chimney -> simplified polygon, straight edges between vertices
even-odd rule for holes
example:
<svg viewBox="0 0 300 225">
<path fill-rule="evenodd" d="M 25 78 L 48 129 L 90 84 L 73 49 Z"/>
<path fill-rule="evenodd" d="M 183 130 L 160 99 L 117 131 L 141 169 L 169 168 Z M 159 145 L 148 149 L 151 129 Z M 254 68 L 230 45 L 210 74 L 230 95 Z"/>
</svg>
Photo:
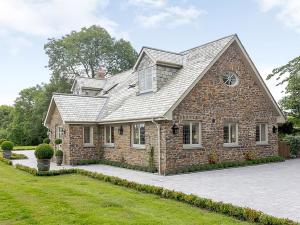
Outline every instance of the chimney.
<svg viewBox="0 0 300 225">
<path fill-rule="evenodd" d="M 100 67 L 96 74 L 95 78 L 98 79 L 105 79 L 105 75 L 106 71 L 105 68 L 104 68 L 100 66 Z"/>
</svg>

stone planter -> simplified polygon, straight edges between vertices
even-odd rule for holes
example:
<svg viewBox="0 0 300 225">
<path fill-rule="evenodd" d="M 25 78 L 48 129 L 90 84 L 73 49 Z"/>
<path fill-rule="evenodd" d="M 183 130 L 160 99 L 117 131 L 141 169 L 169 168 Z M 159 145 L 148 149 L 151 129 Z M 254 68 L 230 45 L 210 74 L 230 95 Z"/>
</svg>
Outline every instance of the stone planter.
<svg viewBox="0 0 300 225">
<path fill-rule="evenodd" d="M 9 150 L 3 150 L 3 157 L 7 159 L 10 159 L 12 154 L 13 153 Z"/>
<path fill-rule="evenodd" d="M 37 163 L 38 171 L 49 171 L 50 169 L 50 159 L 37 159 Z"/>
<path fill-rule="evenodd" d="M 57 166 L 61 166 L 63 161 L 63 156 L 56 156 L 56 160 Z"/>
</svg>

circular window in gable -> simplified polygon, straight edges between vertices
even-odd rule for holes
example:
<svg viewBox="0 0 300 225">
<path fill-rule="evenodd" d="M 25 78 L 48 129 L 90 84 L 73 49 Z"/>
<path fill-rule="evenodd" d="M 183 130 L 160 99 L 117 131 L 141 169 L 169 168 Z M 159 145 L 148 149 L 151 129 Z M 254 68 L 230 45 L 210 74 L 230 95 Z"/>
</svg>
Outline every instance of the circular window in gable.
<svg viewBox="0 0 300 225">
<path fill-rule="evenodd" d="M 223 76 L 223 81 L 226 85 L 230 86 L 234 86 L 238 84 L 238 76 L 236 75 L 237 74 L 231 71 L 226 71 Z"/>
</svg>

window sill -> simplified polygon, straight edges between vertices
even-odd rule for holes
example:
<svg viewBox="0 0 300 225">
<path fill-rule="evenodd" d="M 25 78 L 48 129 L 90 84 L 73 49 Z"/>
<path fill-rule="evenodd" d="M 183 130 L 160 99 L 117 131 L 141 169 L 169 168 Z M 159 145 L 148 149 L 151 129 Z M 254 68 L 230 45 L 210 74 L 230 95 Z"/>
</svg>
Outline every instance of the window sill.
<svg viewBox="0 0 300 225">
<path fill-rule="evenodd" d="M 115 147 L 114 143 L 105 143 L 103 146 L 103 147 L 114 148 Z"/>
<path fill-rule="evenodd" d="M 95 145 L 93 144 L 83 144 L 83 147 L 86 148 L 91 147 L 95 147 Z"/>
<path fill-rule="evenodd" d="M 186 150 L 198 150 L 196 149 L 200 150 L 203 149 L 202 145 L 183 145 L 183 149 Z"/>
<path fill-rule="evenodd" d="M 227 143 L 222 145 L 224 146 L 222 147 L 229 148 L 234 148 L 241 147 L 239 144 L 235 143 Z"/>
<path fill-rule="evenodd" d="M 132 148 L 137 149 L 145 150 L 146 148 L 146 146 L 144 145 L 132 145 Z"/>
<path fill-rule="evenodd" d="M 261 146 L 266 146 L 271 145 L 267 142 L 256 142 L 256 145 Z"/>
</svg>

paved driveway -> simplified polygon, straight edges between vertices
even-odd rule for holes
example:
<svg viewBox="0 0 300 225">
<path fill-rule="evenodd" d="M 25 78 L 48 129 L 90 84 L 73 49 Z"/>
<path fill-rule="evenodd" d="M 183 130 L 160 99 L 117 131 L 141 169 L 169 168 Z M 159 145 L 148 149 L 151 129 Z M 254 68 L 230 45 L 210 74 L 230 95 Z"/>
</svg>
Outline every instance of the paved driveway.
<svg viewBox="0 0 300 225">
<path fill-rule="evenodd" d="M 230 203 L 241 206 L 245 206 L 259 210 L 271 215 L 279 217 L 289 218 L 300 222 L 300 159 L 295 159 L 284 162 L 245 167 L 194 173 L 170 176 L 161 176 L 154 174 L 103 165 L 98 165 L 76 166 L 77 167 L 91 171 L 110 175 L 145 184 L 155 185 L 170 189 L 187 193 L 191 193 L 216 200 Z M 25 160 L 15 160 L 14 164 L 18 163 L 36 168 L 36 161 L 34 157 L 33 151 L 25 151 L 21 153 L 28 155 L 29 159 Z M 50 169 L 73 168 L 70 166 L 58 167 L 53 163 Z"/>
</svg>

